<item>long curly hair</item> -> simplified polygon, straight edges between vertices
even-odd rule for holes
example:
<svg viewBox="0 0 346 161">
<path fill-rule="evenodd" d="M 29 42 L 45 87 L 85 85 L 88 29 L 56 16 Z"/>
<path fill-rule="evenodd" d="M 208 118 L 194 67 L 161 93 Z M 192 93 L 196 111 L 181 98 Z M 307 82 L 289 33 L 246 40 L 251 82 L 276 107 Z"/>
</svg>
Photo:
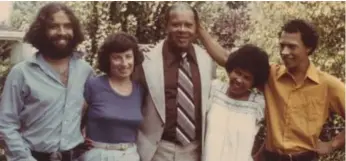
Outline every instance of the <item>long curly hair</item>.
<svg viewBox="0 0 346 161">
<path fill-rule="evenodd" d="M 71 22 L 71 23 L 73 30 L 73 37 L 70 45 L 74 50 L 77 46 L 77 45 L 84 41 L 84 35 L 83 35 L 80 23 L 78 19 L 75 15 L 71 9 L 64 4 L 63 3 L 51 2 L 53 3 L 49 3 L 41 8 L 36 18 L 25 35 L 24 37 L 24 41 L 33 45 L 36 49 L 41 50 L 45 50 L 46 47 L 49 42 L 48 38 L 46 34 L 46 31 L 52 19 L 52 15 L 60 11 L 64 11 L 65 13 L 68 17 Z"/>
</svg>

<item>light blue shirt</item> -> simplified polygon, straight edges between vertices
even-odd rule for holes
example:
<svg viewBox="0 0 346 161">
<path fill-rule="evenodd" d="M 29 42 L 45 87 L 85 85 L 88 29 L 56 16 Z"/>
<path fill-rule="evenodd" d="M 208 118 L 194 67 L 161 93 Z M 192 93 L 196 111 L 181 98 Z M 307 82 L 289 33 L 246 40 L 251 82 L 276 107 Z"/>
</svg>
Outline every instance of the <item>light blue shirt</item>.
<svg viewBox="0 0 346 161">
<path fill-rule="evenodd" d="M 92 75 L 92 69 L 90 65 L 74 56 L 70 59 L 68 85 L 67 87 L 61 82 L 59 74 L 43 59 L 42 55 L 38 54 L 31 58 L 18 64 L 13 67 L 7 77 L 4 88 L 0 104 L 0 134 L 4 137 L 6 157 L 8 161 L 27 161 L 35 160 L 31 155 L 30 150 L 42 152 L 52 152 L 69 150 L 83 142 L 83 138 L 81 134 L 80 128 L 82 109 L 84 100 L 83 96 L 84 84 L 88 78 Z"/>
</svg>

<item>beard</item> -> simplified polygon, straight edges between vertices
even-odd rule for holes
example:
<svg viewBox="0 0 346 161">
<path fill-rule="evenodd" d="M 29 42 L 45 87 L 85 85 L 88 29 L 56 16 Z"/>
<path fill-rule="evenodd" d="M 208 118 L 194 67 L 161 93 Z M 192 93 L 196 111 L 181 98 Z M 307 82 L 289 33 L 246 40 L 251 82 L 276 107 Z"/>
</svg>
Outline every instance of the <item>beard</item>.
<svg viewBox="0 0 346 161">
<path fill-rule="evenodd" d="M 72 56 L 75 48 L 75 44 L 74 46 L 72 42 L 73 41 L 71 36 L 62 36 L 58 35 L 60 36 L 56 36 L 48 38 L 46 42 L 45 41 L 45 45 L 42 50 L 42 55 L 43 55 L 52 59 L 57 60 L 66 58 Z M 60 46 L 56 43 L 60 40 L 64 40 L 66 41 L 66 45 L 62 46 Z"/>
</svg>

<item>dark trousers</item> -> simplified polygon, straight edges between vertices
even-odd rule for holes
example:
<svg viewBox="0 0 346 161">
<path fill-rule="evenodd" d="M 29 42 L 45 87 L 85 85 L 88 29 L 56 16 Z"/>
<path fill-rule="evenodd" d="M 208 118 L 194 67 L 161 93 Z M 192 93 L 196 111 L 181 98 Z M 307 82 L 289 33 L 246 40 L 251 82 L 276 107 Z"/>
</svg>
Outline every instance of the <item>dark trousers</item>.
<svg viewBox="0 0 346 161">
<path fill-rule="evenodd" d="M 314 152 L 310 151 L 308 152 L 304 152 L 294 155 L 279 154 L 274 152 L 272 152 L 265 150 L 263 155 L 264 157 L 264 161 L 318 161 L 318 154 Z"/>
<path fill-rule="evenodd" d="M 73 152 L 71 151 L 58 152 L 54 153 L 49 153 L 41 152 L 31 151 L 32 156 L 38 161 L 72 161 L 73 159 Z"/>
</svg>

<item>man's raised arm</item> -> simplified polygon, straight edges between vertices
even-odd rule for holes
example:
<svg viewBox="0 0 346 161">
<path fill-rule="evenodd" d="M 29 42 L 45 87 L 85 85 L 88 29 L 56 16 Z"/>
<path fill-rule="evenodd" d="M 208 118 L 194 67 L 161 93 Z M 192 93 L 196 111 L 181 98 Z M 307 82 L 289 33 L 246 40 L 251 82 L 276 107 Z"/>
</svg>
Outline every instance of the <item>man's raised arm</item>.
<svg viewBox="0 0 346 161">
<path fill-rule="evenodd" d="M 220 45 L 217 41 L 213 39 L 211 35 L 200 25 L 198 28 L 198 32 L 199 38 L 206 49 L 209 55 L 221 66 L 225 66 L 225 64 L 228 58 L 229 52 Z"/>
</svg>

